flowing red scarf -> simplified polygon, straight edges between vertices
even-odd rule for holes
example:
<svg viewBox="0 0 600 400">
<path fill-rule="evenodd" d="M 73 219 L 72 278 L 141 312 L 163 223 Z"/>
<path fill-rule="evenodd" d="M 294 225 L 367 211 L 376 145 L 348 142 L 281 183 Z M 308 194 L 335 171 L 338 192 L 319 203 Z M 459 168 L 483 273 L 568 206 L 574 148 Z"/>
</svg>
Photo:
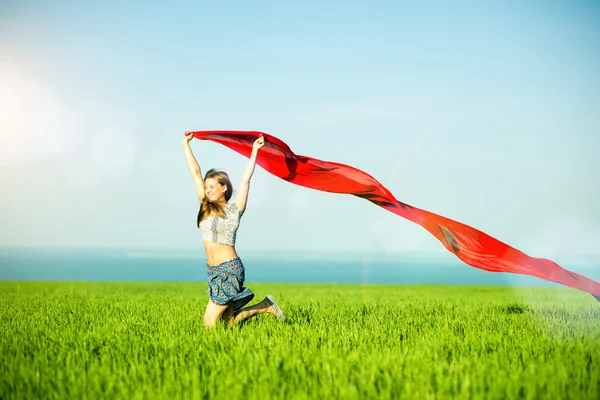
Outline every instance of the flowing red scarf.
<svg viewBox="0 0 600 400">
<path fill-rule="evenodd" d="M 272 174 L 291 183 L 321 191 L 354 195 L 365 199 L 391 212 L 422 226 L 434 236 L 451 252 L 468 265 L 491 272 L 505 272 L 528 275 L 551 281 L 592 294 L 600 302 L 600 284 L 584 276 L 567 270 L 548 259 L 531 257 L 516 249 L 476 229 L 461 223 L 409 205 L 396 199 L 389 190 L 367 173 L 353 167 L 339 163 L 324 161 L 305 156 L 296 155 L 285 142 L 271 135 L 256 131 L 236 131 L 213 130 L 193 132 L 195 138 L 219 143 L 247 157 L 251 154 L 253 142 L 262 134 L 266 142 L 257 157 L 257 164 Z"/>
</svg>

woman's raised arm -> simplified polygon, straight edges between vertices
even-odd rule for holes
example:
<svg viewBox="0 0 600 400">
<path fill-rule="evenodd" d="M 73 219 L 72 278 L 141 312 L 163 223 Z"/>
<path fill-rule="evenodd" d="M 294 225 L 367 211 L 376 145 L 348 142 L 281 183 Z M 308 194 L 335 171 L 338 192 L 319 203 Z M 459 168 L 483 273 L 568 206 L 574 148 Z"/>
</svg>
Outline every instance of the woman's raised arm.
<svg viewBox="0 0 600 400">
<path fill-rule="evenodd" d="M 245 209 L 249 190 L 250 181 L 254 171 L 256 162 L 256 158 L 258 154 L 259 149 L 264 146 L 264 137 L 261 135 L 254 143 L 252 153 L 249 159 L 247 167 L 242 177 L 238 190 L 238 192 L 234 200 L 239 209 L 242 211 Z"/>
<path fill-rule="evenodd" d="M 205 196 L 204 185 L 203 181 L 200 167 L 194 156 L 189 143 L 194 137 L 191 132 L 186 132 L 182 144 L 186 158 L 187 163 L 194 183 L 197 195 L 199 200 L 202 201 Z"/>
</svg>

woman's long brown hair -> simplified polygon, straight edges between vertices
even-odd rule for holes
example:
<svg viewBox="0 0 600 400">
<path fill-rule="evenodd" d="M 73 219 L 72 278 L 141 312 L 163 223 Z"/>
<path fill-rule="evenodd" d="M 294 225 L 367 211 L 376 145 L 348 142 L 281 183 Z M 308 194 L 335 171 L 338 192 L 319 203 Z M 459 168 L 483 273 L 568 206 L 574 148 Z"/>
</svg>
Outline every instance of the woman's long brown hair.
<svg viewBox="0 0 600 400">
<path fill-rule="evenodd" d="M 219 204 L 209 201 L 206 195 L 205 195 L 201 203 L 197 218 L 197 226 L 199 227 L 200 222 L 208 216 L 211 215 L 224 216 L 223 210 Z M 221 185 L 225 185 L 227 189 L 224 194 L 226 200 L 229 201 L 233 193 L 233 190 L 231 182 L 227 173 L 223 171 L 219 171 L 215 169 L 211 169 L 205 174 L 204 182 L 210 178 L 216 179 Z"/>
</svg>

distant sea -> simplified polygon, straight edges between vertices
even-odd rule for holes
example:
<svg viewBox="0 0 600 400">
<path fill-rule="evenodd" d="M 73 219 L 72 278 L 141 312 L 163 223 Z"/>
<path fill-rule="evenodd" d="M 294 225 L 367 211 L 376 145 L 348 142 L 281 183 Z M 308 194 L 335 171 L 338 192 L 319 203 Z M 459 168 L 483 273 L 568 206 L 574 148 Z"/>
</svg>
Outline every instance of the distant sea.
<svg viewBox="0 0 600 400">
<path fill-rule="evenodd" d="M 486 272 L 465 264 L 450 254 L 446 257 L 427 257 L 421 254 L 376 254 L 354 253 L 324 254 L 315 252 L 297 253 L 288 252 L 274 253 L 252 253 L 237 251 L 246 266 L 246 282 L 313 283 L 419 284 L 537 286 L 560 286 L 554 283 L 533 277 L 515 274 Z M 156 281 L 203 282 L 207 280 L 203 248 L 196 250 L 96 249 L 10 248 L 0 248 L 0 280 L 5 281 Z M 566 263 L 559 263 L 562 267 L 600 282 L 600 262 L 578 257 Z"/>
</svg>

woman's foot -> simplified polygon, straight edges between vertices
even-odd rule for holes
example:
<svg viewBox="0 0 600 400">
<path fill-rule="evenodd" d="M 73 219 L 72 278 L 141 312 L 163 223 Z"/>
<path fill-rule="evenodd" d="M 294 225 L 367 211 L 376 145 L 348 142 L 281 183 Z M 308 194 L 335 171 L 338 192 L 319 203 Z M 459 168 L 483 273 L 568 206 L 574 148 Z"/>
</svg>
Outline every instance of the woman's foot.
<svg viewBox="0 0 600 400">
<path fill-rule="evenodd" d="M 270 310 L 268 311 L 270 312 L 283 322 L 286 320 L 285 316 L 273 297 L 272 295 L 266 295 L 265 300 L 269 306 Z"/>
</svg>

